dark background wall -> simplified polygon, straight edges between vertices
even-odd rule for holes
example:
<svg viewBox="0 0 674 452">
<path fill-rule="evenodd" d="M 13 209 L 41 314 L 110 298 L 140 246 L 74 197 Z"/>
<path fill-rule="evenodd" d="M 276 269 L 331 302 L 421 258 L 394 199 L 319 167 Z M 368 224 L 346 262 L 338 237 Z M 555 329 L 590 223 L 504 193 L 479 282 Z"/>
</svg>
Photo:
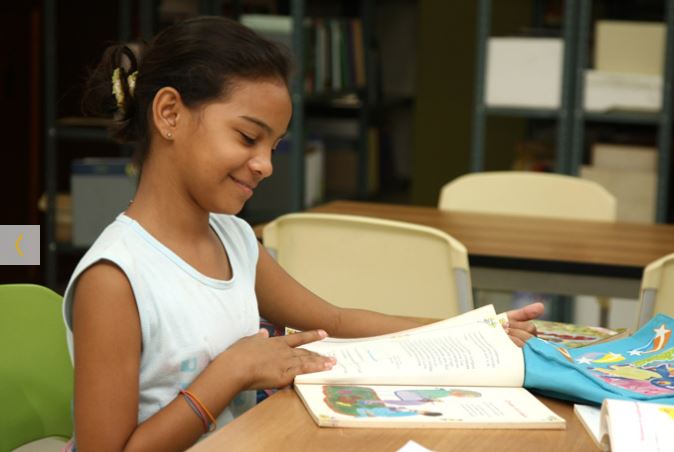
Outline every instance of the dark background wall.
<svg viewBox="0 0 674 452">
<path fill-rule="evenodd" d="M 433 205 L 437 203 L 440 188 L 448 181 L 469 171 L 473 101 L 474 73 L 476 42 L 476 2 L 442 2 L 431 0 L 419 0 L 419 31 L 416 114 L 414 127 L 415 135 L 413 160 L 412 199 L 413 204 Z M 497 118 L 488 120 L 488 140 L 486 144 L 486 169 L 508 169 L 512 162 L 514 145 L 524 134 L 525 122 L 520 119 Z M 515 32 L 532 17 L 531 0 L 510 0 L 506 2 L 495 1 L 492 17 L 492 34 L 497 35 Z"/>
</svg>

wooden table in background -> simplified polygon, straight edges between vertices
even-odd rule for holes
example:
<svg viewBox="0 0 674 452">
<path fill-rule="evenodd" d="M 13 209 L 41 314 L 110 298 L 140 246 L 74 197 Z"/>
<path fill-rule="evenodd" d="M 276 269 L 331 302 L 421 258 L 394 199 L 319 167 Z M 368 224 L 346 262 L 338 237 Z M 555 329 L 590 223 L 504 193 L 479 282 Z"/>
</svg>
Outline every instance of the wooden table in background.
<svg viewBox="0 0 674 452">
<path fill-rule="evenodd" d="M 590 452 L 598 450 L 574 414 L 572 404 L 547 398 L 539 398 L 547 406 L 567 421 L 566 430 L 480 429 L 364 429 L 320 428 L 315 424 L 293 389 L 285 389 L 277 393 L 193 447 L 190 451 L 196 452 L 243 451 L 247 452 L 292 451 L 337 451 L 341 452 L 378 451 L 396 451 L 410 439 L 429 449 L 436 451 L 469 451 L 473 452 L 514 451 L 520 452 L 537 451 L 577 451 Z"/>
<path fill-rule="evenodd" d="M 652 261 L 674 251 L 674 225 L 568 220 L 461 212 L 445 212 L 433 207 L 426 207 L 346 201 L 335 201 L 313 208 L 311 212 L 350 214 L 402 221 L 433 227 L 446 232 L 464 244 L 468 250 L 472 282 L 476 288 L 514 291 L 523 290 L 574 295 L 592 295 L 638 299 L 640 281 L 644 267 Z"/>
</svg>

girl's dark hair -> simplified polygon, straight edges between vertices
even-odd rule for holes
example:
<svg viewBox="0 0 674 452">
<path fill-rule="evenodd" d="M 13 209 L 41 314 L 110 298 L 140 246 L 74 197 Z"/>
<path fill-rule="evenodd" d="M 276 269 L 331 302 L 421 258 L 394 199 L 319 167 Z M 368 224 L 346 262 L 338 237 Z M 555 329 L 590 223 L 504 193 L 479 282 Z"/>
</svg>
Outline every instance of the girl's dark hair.
<svg viewBox="0 0 674 452">
<path fill-rule="evenodd" d="M 175 24 L 162 31 L 136 55 L 128 45 L 116 44 L 107 48 L 100 63 L 91 73 L 85 87 L 82 108 L 85 115 L 103 117 L 111 117 L 115 119 L 111 132 L 115 141 L 137 144 L 137 160 L 141 163 L 145 159 L 150 143 L 150 111 L 155 94 L 163 87 L 171 86 L 180 93 L 182 101 L 189 107 L 196 107 L 209 101 L 227 98 L 233 83 L 238 79 L 254 80 L 278 79 L 287 84 L 290 70 L 290 61 L 288 51 L 263 38 L 248 28 L 233 20 L 222 17 L 199 17 Z M 124 100 L 121 109 L 113 92 L 113 71 L 119 67 L 119 78 Z M 137 70 L 137 77 L 133 94 L 129 86 L 129 76 Z"/>
</svg>

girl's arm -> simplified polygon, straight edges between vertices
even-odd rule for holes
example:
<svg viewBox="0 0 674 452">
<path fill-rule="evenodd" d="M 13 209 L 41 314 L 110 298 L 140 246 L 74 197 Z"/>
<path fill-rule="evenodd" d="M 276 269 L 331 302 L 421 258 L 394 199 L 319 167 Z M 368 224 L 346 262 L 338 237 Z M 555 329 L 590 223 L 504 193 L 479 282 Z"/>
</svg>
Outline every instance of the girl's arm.
<svg viewBox="0 0 674 452">
<path fill-rule="evenodd" d="M 202 422 L 180 395 L 165 407 L 141 424 L 137 424 L 139 394 L 139 371 L 142 343 L 139 317 L 133 293 L 126 277 L 120 269 L 111 263 L 98 263 L 82 274 L 77 285 L 73 310 L 73 328 L 75 363 L 75 425 L 77 448 L 81 451 L 160 450 L 165 451 L 187 449 L 204 433 Z M 265 331 L 252 336 L 244 338 L 216 357 L 190 386 L 189 390 L 217 417 L 241 389 L 279 387 L 289 384 L 297 374 L 331 368 L 333 361 L 294 347 L 320 339 L 325 335 L 317 331 L 306 331 L 301 337 L 268 338 Z"/>
<path fill-rule="evenodd" d="M 259 257 L 257 266 L 256 289 L 261 316 L 275 324 L 305 330 L 318 328 L 323 329 L 330 335 L 336 337 L 363 337 L 389 333 L 419 326 L 421 322 L 406 318 L 387 315 L 365 310 L 341 308 L 330 304 L 303 286 L 285 271 L 269 254 L 263 246 L 259 244 Z"/>
</svg>

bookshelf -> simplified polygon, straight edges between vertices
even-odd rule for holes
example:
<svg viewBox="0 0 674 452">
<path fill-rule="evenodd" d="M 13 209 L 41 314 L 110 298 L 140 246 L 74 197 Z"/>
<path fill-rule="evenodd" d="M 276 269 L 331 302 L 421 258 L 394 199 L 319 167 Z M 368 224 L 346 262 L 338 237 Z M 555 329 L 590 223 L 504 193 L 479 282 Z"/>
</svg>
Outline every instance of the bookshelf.
<svg viewBox="0 0 674 452">
<path fill-rule="evenodd" d="M 579 25 L 575 67 L 575 80 L 574 108 L 570 154 L 570 166 L 573 174 L 578 174 L 586 152 L 586 129 L 593 125 L 602 124 L 647 125 L 655 128 L 657 155 L 656 221 L 661 223 L 672 221 L 672 217 L 668 218 L 670 182 L 669 178 L 672 131 L 672 94 L 671 81 L 674 74 L 674 2 L 670 0 L 661 1 L 663 13 L 659 20 L 666 24 L 665 51 L 663 66 L 663 80 L 660 111 L 651 112 L 631 111 L 586 112 L 584 106 L 585 70 L 590 67 L 589 54 L 594 2 L 590 0 L 579 0 L 578 21 Z"/>
<path fill-rule="evenodd" d="M 381 109 L 395 107 L 390 104 L 385 106 L 380 102 L 373 30 L 376 4 L 375 0 L 366 0 L 356 3 L 339 0 L 325 1 L 290 0 L 287 5 L 275 12 L 273 17 L 240 16 L 241 21 L 263 35 L 288 46 L 293 54 L 295 75 L 291 81 L 293 113 L 289 136 L 289 153 L 276 152 L 275 176 L 262 184 L 240 214 L 250 222 L 256 223 L 270 220 L 285 213 L 299 211 L 305 209 L 305 151 L 312 140 L 321 139 L 325 144 L 324 159 L 333 168 L 343 166 L 342 173 L 350 188 L 338 187 L 336 192 L 329 192 L 330 178 L 336 176 L 334 172 L 324 175 L 327 188 L 324 200 L 340 197 L 365 200 L 372 195 L 373 174 L 378 170 L 377 162 L 372 157 L 372 137 L 369 129 L 376 124 Z M 334 71 L 336 52 L 341 52 L 341 81 Z M 348 140 L 350 148 L 332 149 L 331 146 L 340 146 Z M 328 60 L 327 69 L 316 62 L 320 59 Z M 328 47 L 320 45 L 327 33 Z M 335 36 L 341 47 L 340 51 L 335 48 Z"/>
<path fill-rule="evenodd" d="M 483 171 L 485 166 L 485 142 L 487 134 L 487 118 L 495 117 L 525 118 L 531 120 L 554 121 L 556 134 L 555 141 L 554 172 L 579 176 L 582 164 L 588 160 L 587 148 L 591 145 L 587 130 L 603 126 L 623 127 L 651 128 L 657 150 L 657 177 L 655 218 L 657 222 L 672 221 L 670 190 L 672 123 L 672 99 L 671 80 L 674 75 L 674 1 L 662 0 L 629 5 L 599 0 L 564 0 L 561 32 L 564 45 L 559 108 L 503 107 L 488 106 L 485 99 L 488 49 L 493 2 L 489 0 L 479 0 L 477 7 L 477 44 L 475 70 L 476 74 L 470 164 L 470 171 Z M 665 51 L 663 69 L 663 86 L 661 96 L 661 107 L 659 111 L 631 110 L 588 111 L 584 106 L 586 70 L 590 68 L 591 45 L 594 40 L 592 30 L 595 20 L 601 18 L 601 4 L 610 4 L 610 11 L 622 11 L 621 21 L 635 16 L 640 20 L 657 20 L 666 24 Z M 542 0 L 533 0 L 534 22 L 540 22 L 541 12 L 546 2 Z M 649 12 L 644 19 L 642 9 L 654 7 L 663 10 L 660 15 Z"/>
<path fill-rule="evenodd" d="M 58 80 L 63 50 L 58 47 L 59 39 L 67 29 L 59 29 L 58 12 L 68 5 L 57 0 L 45 0 L 44 19 L 44 107 L 44 140 L 45 172 L 44 177 L 46 201 L 44 228 L 45 241 L 44 276 L 46 285 L 57 290 L 61 288 L 68 267 L 73 265 L 86 249 L 57 239 L 56 205 L 58 193 L 65 188 L 66 166 L 83 147 L 92 155 L 132 155 L 132 147 L 115 145 L 109 138 L 105 121 L 72 116 L 76 111 L 61 111 L 64 87 L 64 79 Z M 378 102 L 380 90 L 377 84 L 377 63 L 374 56 L 372 26 L 363 26 L 362 31 L 365 83 L 360 86 L 325 90 L 319 93 L 306 93 L 302 77 L 293 77 L 290 87 L 294 113 L 290 127 L 290 136 L 299 138 L 290 140 L 288 160 L 284 168 L 288 189 L 274 194 L 279 208 L 257 216 L 245 210 L 240 215 L 252 223 L 266 221 L 281 214 L 304 209 L 304 156 L 307 143 L 307 119 L 317 117 L 332 119 L 346 119 L 357 124 L 354 154 L 356 160 L 355 191 L 351 198 L 364 199 L 370 196 L 371 173 L 374 168 L 368 153 L 368 129 L 383 111 L 393 108 L 409 108 L 409 99 L 390 99 L 387 104 Z M 375 19 L 376 0 L 366 0 L 356 3 L 340 0 L 326 2 L 302 0 L 247 2 L 240 0 L 201 0 L 191 5 L 190 11 L 166 12 L 164 3 L 151 0 L 119 0 L 108 7 L 115 10 L 106 23 L 116 30 L 107 38 L 124 42 L 138 38 L 149 39 L 157 29 L 178 18 L 192 16 L 196 14 L 227 15 L 239 18 L 245 13 L 260 12 L 288 15 L 294 24 L 303 24 L 307 18 L 322 17 L 328 19 L 358 18 L 363 24 L 372 24 Z M 290 44 L 295 53 L 295 72 L 303 75 L 307 35 L 303 26 L 293 26 Z M 78 68 L 94 61 L 86 61 L 79 55 Z M 98 148 L 106 148 L 106 152 L 99 152 Z M 79 49 L 71 49 L 75 56 Z"/>
<path fill-rule="evenodd" d="M 487 121 L 490 116 L 511 117 L 534 119 L 545 119 L 554 121 L 556 133 L 554 167 L 555 171 L 561 173 L 569 173 L 568 151 L 571 132 L 571 121 L 573 94 L 573 77 L 572 64 L 574 55 L 575 37 L 577 33 L 575 17 L 577 0 L 564 0 L 561 32 L 563 43 L 561 83 L 559 108 L 519 107 L 515 106 L 501 107 L 487 105 L 486 92 L 488 42 L 491 35 L 491 18 L 493 13 L 491 0 L 479 0 L 477 7 L 475 82 L 470 170 L 476 172 L 485 170 L 485 142 L 487 130 Z M 541 2 L 536 0 L 534 5 L 540 9 Z M 536 10 L 534 16 L 540 18 L 540 11 Z"/>
<path fill-rule="evenodd" d="M 59 30 L 58 26 L 59 8 L 65 6 L 57 0 L 44 0 L 44 88 L 44 158 L 45 164 L 44 179 L 46 203 L 44 225 L 44 238 L 47 245 L 45 251 L 45 270 L 44 277 L 46 285 L 55 290 L 59 290 L 59 260 L 80 255 L 85 249 L 66 242 L 57 241 L 56 232 L 57 228 L 56 213 L 57 196 L 59 189 L 59 171 L 64 161 L 72 158 L 73 154 L 69 152 L 74 143 L 111 143 L 105 121 L 76 117 L 59 117 L 58 103 L 62 101 L 63 95 L 59 88 L 58 66 L 62 57 L 59 51 Z M 129 0 L 118 0 L 117 5 L 117 40 L 128 41 L 132 35 L 133 2 Z M 152 36 L 153 6 L 151 0 L 141 0 L 137 3 L 138 9 L 139 29 L 144 37 Z M 128 146 L 118 146 L 118 154 L 129 155 L 131 151 Z"/>
</svg>

